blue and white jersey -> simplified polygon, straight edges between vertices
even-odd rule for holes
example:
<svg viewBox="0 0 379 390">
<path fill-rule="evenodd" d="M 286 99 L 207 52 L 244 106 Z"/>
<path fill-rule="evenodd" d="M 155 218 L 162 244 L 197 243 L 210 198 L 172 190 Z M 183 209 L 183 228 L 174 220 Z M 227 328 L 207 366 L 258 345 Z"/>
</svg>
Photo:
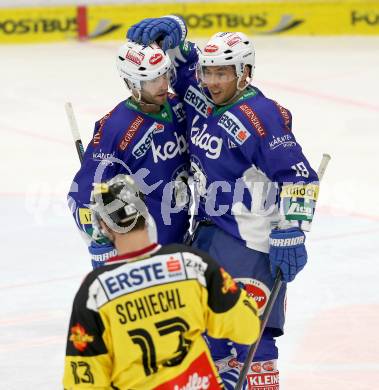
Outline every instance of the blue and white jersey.
<svg viewBox="0 0 379 390">
<path fill-rule="evenodd" d="M 290 112 L 273 100 L 266 98 L 258 88 L 250 85 L 235 103 L 225 106 L 215 106 L 208 100 L 199 86 L 195 73 L 197 54 L 195 45 L 188 41 L 169 53 L 177 69 L 177 81 L 173 88 L 183 101 L 187 118 L 189 151 L 193 178 L 198 201 L 195 207 L 196 220 L 209 219 L 225 231 L 243 242 L 250 248 L 267 253 L 269 248 L 268 237 L 273 227 L 278 225 L 282 227 L 305 225 L 311 223 L 318 192 L 318 177 L 303 154 L 301 148 L 292 132 L 292 117 Z"/>
<path fill-rule="evenodd" d="M 92 228 L 90 213 L 88 207 L 93 184 L 106 181 L 120 173 L 127 174 L 132 174 L 145 196 L 145 202 L 156 227 L 157 241 L 162 244 L 181 243 L 188 226 L 189 215 L 186 205 L 188 201 L 187 184 L 189 161 L 186 137 L 185 118 L 182 105 L 174 95 L 170 95 L 167 102 L 158 114 L 147 114 L 142 112 L 137 104 L 130 98 L 118 104 L 115 108 L 96 123 L 93 138 L 86 150 L 81 168 L 76 174 L 69 193 L 69 205 L 79 228 L 91 236 Z"/>
</svg>

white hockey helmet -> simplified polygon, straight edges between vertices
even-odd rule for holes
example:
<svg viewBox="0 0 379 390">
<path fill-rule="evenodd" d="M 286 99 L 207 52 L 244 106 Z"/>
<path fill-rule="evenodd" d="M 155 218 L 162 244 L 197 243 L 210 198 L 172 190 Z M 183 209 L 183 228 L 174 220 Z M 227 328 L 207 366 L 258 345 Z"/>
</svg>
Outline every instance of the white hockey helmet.
<svg viewBox="0 0 379 390">
<path fill-rule="evenodd" d="M 141 82 L 146 81 L 153 80 L 167 73 L 172 71 L 171 60 L 156 43 L 153 43 L 148 46 L 141 45 L 132 41 L 128 40 L 119 48 L 117 60 L 117 66 L 120 75 L 124 80 L 129 82 L 132 88 L 141 91 L 142 87 Z"/>
<path fill-rule="evenodd" d="M 199 66 L 222 66 L 233 65 L 235 66 L 237 78 L 241 78 L 246 64 L 251 67 L 251 78 L 255 65 L 255 51 L 251 39 L 241 32 L 218 32 L 210 38 L 203 50 L 199 52 Z"/>
</svg>

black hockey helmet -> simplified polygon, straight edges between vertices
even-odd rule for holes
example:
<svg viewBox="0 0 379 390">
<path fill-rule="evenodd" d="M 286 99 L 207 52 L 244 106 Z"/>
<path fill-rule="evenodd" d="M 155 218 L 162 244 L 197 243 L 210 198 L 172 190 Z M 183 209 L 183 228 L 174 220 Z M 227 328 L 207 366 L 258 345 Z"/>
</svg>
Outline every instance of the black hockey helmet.
<svg viewBox="0 0 379 390">
<path fill-rule="evenodd" d="M 98 240 L 104 237 L 109 238 L 107 232 L 101 228 L 100 219 L 112 230 L 119 233 L 126 233 L 131 231 L 138 224 L 145 221 L 147 213 L 146 207 L 143 201 L 143 196 L 133 178 L 129 175 L 119 174 L 107 182 L 101 183 L 94 183 L 94 187 L 91 196 L 91 201 L 90 205 L 93 229 L 93 239 Z"/>
</svg>

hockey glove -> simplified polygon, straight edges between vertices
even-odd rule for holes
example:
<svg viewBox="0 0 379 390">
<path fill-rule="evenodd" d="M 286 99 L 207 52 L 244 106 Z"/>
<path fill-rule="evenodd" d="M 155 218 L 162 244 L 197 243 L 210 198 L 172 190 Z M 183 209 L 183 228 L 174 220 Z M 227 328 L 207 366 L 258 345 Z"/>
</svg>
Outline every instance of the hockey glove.
<svg viewBox="0 0 379 390">
<path fill-rule="evenodd" d="M 91 241 L 91 243 L 89 247 L 88 248 L 89 252 L 91 255 L 91 260 L 93 269 L 95 269 L 104 265 L 105 261 L 110 258 L 117 255 L 117 251 L 111 243 L 101 244 L 96 243 L 95 241 Z"/>
<path fill-rule="evenodd" d="M 187 28 L 185 22 L 181 17 L 174 15 L 169 15 L 159 18 L 147 18 L 130 27 L 127 33 L 127 38 L 133 41 L 144 45 L 148 45 L 155 41 L 160 43 L 163 51 L 177 47 L 181 42 L 185 40 L 187 33 Z"/>
<path fill-rule="evenodd" d="M 275 279 L 277 268 L 280 268 L 282 275 L 282 280 L 286 282 L 292 281 L 295 277 L 304 267 L 307 261 L 307 252 L 304 244 L 305 240 L 305 235 L 299 228 L 291 228 L 287 229 L 276 229 L 271 231 L 270 238 L 270 243 L 269 254 L 271 273 Z"/>
</svg>

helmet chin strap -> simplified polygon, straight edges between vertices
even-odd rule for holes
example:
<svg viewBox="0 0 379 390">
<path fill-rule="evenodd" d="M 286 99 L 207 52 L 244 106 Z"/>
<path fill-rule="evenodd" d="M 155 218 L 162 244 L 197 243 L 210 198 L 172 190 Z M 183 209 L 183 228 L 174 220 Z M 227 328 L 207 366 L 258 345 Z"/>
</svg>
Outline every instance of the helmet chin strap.
<svg viewBox="0 0 379 390">
<path fill-rule="evenodd" d="M 239 86 L 239 85 L 242 80 L 242 76 L 244 75 L 242 75 L 238 77 L 237 83 L 236 90 L 233 96 L 226 101 L 222 103 L 218 104 L 218 106 L 225 106 L 232 103 L 238 99 L 243 93 L 250 83 L 250 79 L 248 80 L 247 78 L 245 81 L 245 85 L 242 87 Z"/>
</svg>

